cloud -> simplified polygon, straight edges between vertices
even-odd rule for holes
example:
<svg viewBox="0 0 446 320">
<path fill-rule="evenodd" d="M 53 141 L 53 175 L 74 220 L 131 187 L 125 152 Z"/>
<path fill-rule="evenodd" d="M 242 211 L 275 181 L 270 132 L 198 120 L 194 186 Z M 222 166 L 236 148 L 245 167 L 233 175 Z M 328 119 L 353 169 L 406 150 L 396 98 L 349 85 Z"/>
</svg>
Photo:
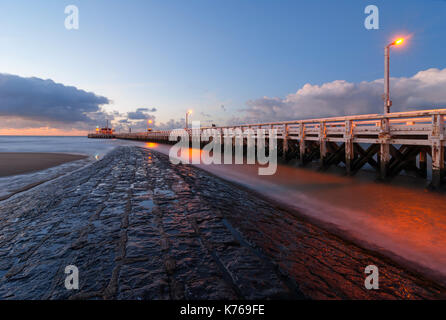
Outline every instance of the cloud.
<svg viewBox="0 0 446 320">
<path fill-rule="evenodd" d="M 38 78 L 24 78 L 19 76 L 7 74 L 0 74 L 0 116 L 2 120 L 2 126 L 9 125 L 16 128 L 20 126 L 24 127 L 49 126 L 79 126 L 85 128 L 99 121 L 103 121 L 114 118 L 113 114 L 108 114 L 101 109 L 102 105 L 110 104 L 110 100 L 105 97 L 99 96 L 91 92 L 87 92 L 72 86 L 68 86 L 49 80 L 45 80 Z"/>
<path fill-rule="evenodd" d="M 133 132 L 137 132 L 146 131 L 148 127 L 148 120 L 152 120 L 154 122 L 149 126 L 155 130 L 166 130 L 185 127 L 185 120 L 180 118 L 180 122 L 172 119 L 166 122 L 160 122 L 156 121 L 156 116 L 150 113 L 157 111 L 157 108 L 138 108 L 134 111 L 131 111 L 124 114 L 119 117 L 123 119 L 114 120 L 114 128 L 118 131 L 126 131 L 131 128 Z"/>
<path fill-rule="evenodd" d="M 338 80 L 320 85 L 306 84 L 295 93 L 290 94 L 284 98 L 275 98 L 265 97 L 248 101 L 243 117 L 230 119 L 229 123 L 275 121 L 349 115 L 376 113 L 383 113 L 383 101 L 381 97 L 383 93 L 383 78 L 370 82 L 352 83 L 342 80 Z M 429 109 L 446 107 L 446 69 L 430 69 L 420 72 L 409 78 L 391 78 L 391 97 L 393 101 L 392 112 L 422 109 Z"/>
<path fill-rule="evenodd" d="M 129 112 L 127 114 L 128 119 L 134 120 L 151 119 L 154 117 L 148 113 L 155 112 L 158 110 L 155 108 L 150 108 L 152 109 L 146 108 L 139 108 L 135 110 L 137 111 Z"/>
<path fill-rule="evenodd" d="M 139 132 L 146 131 L 148 126 L 147 119 L 139 120 L 122 119 L 115 122 L 114 128 L 119 131 L 127 131 L 130 127 L 132 130 L 132 132 Z M 167 130 L 181 128 L 185 128 L 185 119 L 180 119 L 179 121 L 172 119 L 166 122 L 157 122 L 155 116 L 151 116 L 152 121 L 153 119 L 153 124 L 151 125 L 152 129 L 157 130 Z"/>
<path fill-rule="evenodd" d="M 200 112 L 200 115 L 206 118 L 208 118 L 213 117 L 211 115 L 204 112 Z"/>
<path fill-rule="evenodd" d="M 155 126 L 157 130 L 168 130 L 172 129 L 185 128 L 185 119 L 182 119 L 178 121 L 173 119 L 170 119 L 170 120 L 164 123 L 160 123 Z"/>
</svg>

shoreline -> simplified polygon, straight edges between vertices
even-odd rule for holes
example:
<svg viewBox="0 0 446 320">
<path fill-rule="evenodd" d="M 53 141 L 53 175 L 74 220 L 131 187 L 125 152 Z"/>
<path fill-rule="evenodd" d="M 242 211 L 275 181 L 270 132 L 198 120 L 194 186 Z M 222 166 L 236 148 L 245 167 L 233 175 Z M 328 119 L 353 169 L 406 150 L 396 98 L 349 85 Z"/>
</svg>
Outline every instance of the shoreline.
<svg viewBox="0 0 446 320">
<path fill-rule="evenodd" d="M 88 158 L 88 156 L 84 155 L 68 153 L 57 153 L 35 152 L 0 152 L 0 178 L 8 177 L 40 171 L 54 167 L 67 163 Z"/>
</svg>

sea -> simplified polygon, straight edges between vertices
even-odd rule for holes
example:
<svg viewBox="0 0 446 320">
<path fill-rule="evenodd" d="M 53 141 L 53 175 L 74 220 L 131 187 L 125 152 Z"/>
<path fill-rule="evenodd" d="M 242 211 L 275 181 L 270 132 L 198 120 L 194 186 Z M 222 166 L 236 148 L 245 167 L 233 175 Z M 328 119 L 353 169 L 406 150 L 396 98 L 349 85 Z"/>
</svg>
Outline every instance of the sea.
<svg viewBox="0 0 446 320">
<path fill-rule="evenodd" d="M 134 141 L 128 141 L 113 139 L 102 140 L 96 139 L 89 139 L 86 137 L 69 137 L 25 136 L 0 136 L 0 152 L 34 152 L 65 153 L 86 155 L 88 158 L 64 164 L 36 172 L 0 178 L 0 199 L 7 197 L 28 186 L 39 182 L 51 180 L 79 169 L 93 162 L 101 159 L 109 152 L 115 148 L 122 145 L 142 145 L 142 143 Z"/>
</svg>

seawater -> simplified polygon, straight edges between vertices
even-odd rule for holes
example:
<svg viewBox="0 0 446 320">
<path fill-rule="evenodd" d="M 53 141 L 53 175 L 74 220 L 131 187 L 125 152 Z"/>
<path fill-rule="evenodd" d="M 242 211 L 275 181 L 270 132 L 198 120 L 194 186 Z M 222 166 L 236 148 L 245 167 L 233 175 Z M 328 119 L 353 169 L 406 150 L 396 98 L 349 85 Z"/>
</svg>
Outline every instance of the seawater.
<svg viewBox="0 0 446 320">
<path fill-rule="evenodd" d="M 0 152 L 40 152 L 61 153 L 80 154 L 88 156 L 87 159 L 66 163 L 61 165 L 36 172 L 0 178 L 0 199 L 13 194 L 17 191 L 36 183 L 53 179 L 78 169 L 102 158 L 109 152 L 115 148 L 122 145 L 144 145 L 138 142 L 110 139 L 105 140 L 95 139 L 89 139 L 86 137 L 54 137 L 32 136 L 0 136 Z"/>
</svg>

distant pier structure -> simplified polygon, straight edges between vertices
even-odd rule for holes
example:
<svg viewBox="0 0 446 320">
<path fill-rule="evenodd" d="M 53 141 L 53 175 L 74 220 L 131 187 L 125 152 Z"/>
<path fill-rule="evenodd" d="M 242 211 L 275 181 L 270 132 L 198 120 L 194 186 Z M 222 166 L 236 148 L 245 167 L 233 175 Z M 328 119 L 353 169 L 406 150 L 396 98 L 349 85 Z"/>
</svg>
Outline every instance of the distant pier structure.
<svg viewBox="0 0 446 320">
<path fill-rule="evenodd" d="M 102 128 L 97 127 L 94 133 L 90 133 L 88 134 L 88 138 L 110 139 L 116 138 L 116 136 L 113 129 L 111 128 L 109 128 L 109 124 L 107 119 L 107 122 L 106 127 Z"/>
<path fill-rule="evenodd" d="M 279 156 L 286 160 L 297 159 L 302 166 L 318 160 L 321 170 L 327 169 L 331 166 L 343 166 L 347 175 L 354 175 L 366 165 L 375 169 L 380 179 L 386 180 L 398 175 L 404 171 L 413 173 L 424 178 L 430 177 L 431 187 L 438 188 L 443 183 L 445 172 L 445 125 L 446 109 L 437 109 L 405 112 L 389 113 L 384 115 L 374 114 L 280 122 L 263 123 L 221 127 L 201 128 L 199 130 L 215 129 L 220 131 L 222 139 L 228 139 L 224 134 L 225 129 L 239 129 L 243 134 L 250 129 L 277 129 L 277 151 Z M 153 132 L 113 134 L 115 138 L 167 143 L 176 143 L 169 141 L 170 131 L 151 131 Z M 192 130 L 188 129 L 190 135 Z"/>
</svg>

